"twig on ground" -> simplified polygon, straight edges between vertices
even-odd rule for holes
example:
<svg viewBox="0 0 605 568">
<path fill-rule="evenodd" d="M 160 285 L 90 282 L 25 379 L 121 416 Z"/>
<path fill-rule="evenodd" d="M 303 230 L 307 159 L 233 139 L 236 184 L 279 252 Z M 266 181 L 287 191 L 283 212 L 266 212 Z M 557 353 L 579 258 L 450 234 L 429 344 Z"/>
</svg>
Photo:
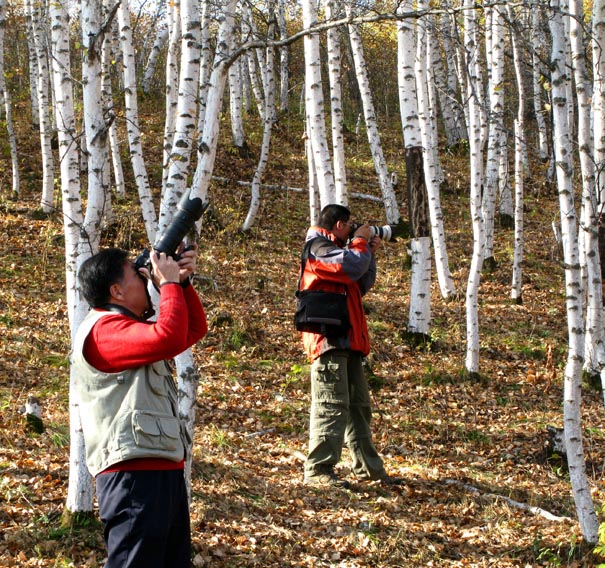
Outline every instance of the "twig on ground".
<svg viewBox="0 0 605 568">
<path fill-rule="evenodd" d="M 572 519 L 568 517 L 563 517 L 557 516 L 539 507 L 531 506 L 514 500 L 504 496 L 491 493 L 486 493 L 481 491 L 475 487 L 454 479 L 446 479 L 445 481 L 446 485 L 454 485 L 470 492 L 476 495 L 481 495 L 489 498 L 501 500 L 512 506 L 541 516 L 549 520 L 559 522 L 568 521 L 572 521 Z"/>
</svg>

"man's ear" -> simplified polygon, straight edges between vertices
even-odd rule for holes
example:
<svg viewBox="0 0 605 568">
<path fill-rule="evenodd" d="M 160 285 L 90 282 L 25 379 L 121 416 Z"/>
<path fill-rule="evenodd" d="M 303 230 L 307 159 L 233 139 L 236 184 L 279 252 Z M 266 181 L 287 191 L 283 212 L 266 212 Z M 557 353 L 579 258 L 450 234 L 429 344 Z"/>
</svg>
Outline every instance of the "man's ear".
<svg viewBox="0 0 605 568">
<path fill-rule="evenodd" d="M 109 290 L 112 301 L 114 299 L 119 300 L 123 299 L 123 295 L 120 284 L 119 283 L 115 283 L 110 286 Z"/>
</svg>

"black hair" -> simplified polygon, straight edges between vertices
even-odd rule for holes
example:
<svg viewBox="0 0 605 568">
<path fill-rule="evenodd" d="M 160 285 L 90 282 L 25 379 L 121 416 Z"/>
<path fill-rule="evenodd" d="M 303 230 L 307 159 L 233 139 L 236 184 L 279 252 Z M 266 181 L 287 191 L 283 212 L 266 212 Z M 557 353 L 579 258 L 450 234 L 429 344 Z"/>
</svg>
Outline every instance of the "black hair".
<svg viewBox="0 0 605 568">
<path fill-rule="evenodd" d="M 81 293 L 92 308 L 98 308 L 109 302 L 111 296 L 110 291 L 110 287 L 124 277 L 124 267 L 129 255 L 127 251 L 116 248 L 109 248 L 103 250 L 84 261 L 81 266 L 78 272 L 78 277 Z"/>
<path fill-rule="evenodd" d="M 345 206 L 337 204 L 330 204 L 321 209 L 318 226 L 327 230 L 331 231 L 338 221 L 347 222 L 351 216 L 350 210 Z"/>
</svg>

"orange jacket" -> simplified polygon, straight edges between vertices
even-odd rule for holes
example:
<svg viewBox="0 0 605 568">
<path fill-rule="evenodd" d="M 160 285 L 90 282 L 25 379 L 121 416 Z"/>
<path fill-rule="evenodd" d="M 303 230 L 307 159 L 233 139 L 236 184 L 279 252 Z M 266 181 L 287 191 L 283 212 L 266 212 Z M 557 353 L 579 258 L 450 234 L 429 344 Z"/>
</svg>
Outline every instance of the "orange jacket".
<svg viewBox="0 0 605 568">
<path fill-rule="evenodd" d="M 376 276 L 376 262 L 364 238 L 354 238 L 346 248 L 331 232 L 319 227 L 311 227 L 307 233 L 306 240 L 316 239 L 312 245 L 302 276 L 300 286 L 300 290 L 321 290 L 335 292 L 346 292 L 348 309 L 351 328 L 346 338 L 327 338 L 320 334 L 302 332 L 304 349 L 311 362 L 323 353 L 332 349 L 349 349 L 367 355 L 370 350 L 370 345 L 366 319 L 362 303 L 362 297 L 374 284 Z"/>
</svg>

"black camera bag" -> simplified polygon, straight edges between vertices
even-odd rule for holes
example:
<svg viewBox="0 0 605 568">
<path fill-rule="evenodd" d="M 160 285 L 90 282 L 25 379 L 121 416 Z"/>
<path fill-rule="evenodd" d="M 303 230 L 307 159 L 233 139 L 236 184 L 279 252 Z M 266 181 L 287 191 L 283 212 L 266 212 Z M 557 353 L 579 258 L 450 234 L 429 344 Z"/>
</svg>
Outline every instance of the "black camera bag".
<svg viewBox="0 0 605 568">
<path fill-rule="evenodd" d="M 296 295 L 298 299 L 297 308 L 294 319 L 296 330 L 315 333 L 330 337 L 346 337 L 350 328 L 347 304 L 347 293 L 330 292 L 319 290 L 300 290 L 302 277 L 309 254 L 311 246 L 315 239 L 310 239 L 305 245 L 301 258 L 301 271 Z"/>
</svg>

